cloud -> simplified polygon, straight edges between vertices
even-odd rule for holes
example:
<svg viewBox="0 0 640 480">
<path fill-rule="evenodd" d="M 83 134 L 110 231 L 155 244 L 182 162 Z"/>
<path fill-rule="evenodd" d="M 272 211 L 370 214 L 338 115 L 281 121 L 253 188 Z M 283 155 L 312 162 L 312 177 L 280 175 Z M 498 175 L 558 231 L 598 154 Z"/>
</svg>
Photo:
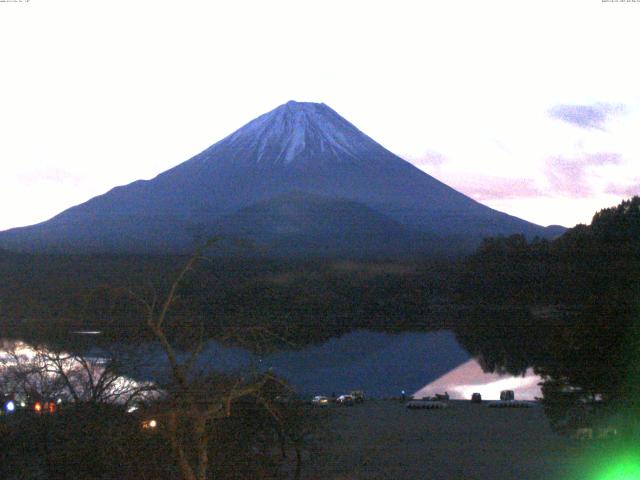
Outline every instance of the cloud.
<svg viewBox="0 0 640 480">
<path fill-rule="evenodd" d="M 640 178 L 636 178 L 633 180 L 634 184 L 628 185 L 623 185 L 609 184 L 604 192 L 606 193 L 626 197 L 632 197 L 640 194 Z"/>
<path fill-rule="evenodd" d="M 415 165 L 419 167 L 424 166 L 437 167 L 441 166 L 448 161 L 446 156 L 438 152 L 429 150 L 421 155 L 411 158 L 411 162 Z"/>
<path fill-rule="evenodd" d="M 593 105 L 576 105 L 560 104 L 551 108 L 548 113 L 551 117 L 585 129 L 596 129 L 603 130 L 606 123 L 612 115 L 618 114 L 624 112 L 624 105 L 618 104 L 598 103 Z"/>
<path fill-rule="evenodd" d="M 586 154 L 577 158 L 553 157 L 547 160 L 545 167 L 545 174 L 553 193 L 575 198 L 584 198 L 593 194 L 593 188 L 590 182 L 590 175 L 587 175 L 593 167 L 599 167 L 607 165 L 616 165 L 621 163 L 622 158 L 619 153 L 601 152 L 600 153 Z"/>
<path fill-rule="evenodd" d="M 572 159 L 560 158 L 552 158 L 547 162 L 546 175 L 552 189 L 556 193 L 575 198 L 583 198 L 588 196 L 592 193 L 592 189 L 587 180 L 585 174 L 585 166 Z"/>
<path fill-rule="evenodd" d="M 525 177 L 515 178 L 497 170 L 498 175 L 492 175 L 481 172 L 464 174 L 449 168 L 449 158 L 436 152 L 428 152 L 415 161 L 416 166 L 430 164 L 437 179 L 480 202 L 523 201 L 545 198 L 549 199 L 563 197 L 568 199 L 585 200 L 602 194 L 614 194 L 626 197 L 636 194 L 640 196 L 640 178 L 634 180 L 630 178 L 624 183 L 615 180 L 625 169 L 625 157 L 620 153 L 613 151 L 597 151 L 593 152 L 571 154 L 567 156 L 557 155 L 549 157 L 543 161 L 540 170 Z M 427 172 L 431 170 L 423 167 Z"/>
<path fill-rule="evenodd" d="M 70 171 L 54 167 L 47 167 L 37 170 L 30 170 L 19 175 L 20 180 L 25 183 L 30 184 L 41 182 L 60 184 L 67 183 L 65 184 L 75 185 L 82 181 L 82 177 L 78 174 Z"/>
<path fill-rule="evenodd" d="M 459 179 L 451 181 L 451 185 L 458 190 L 478 201 L 485 201 L 503 199 L 530 198 L 546 195 L 545 193 L 537 187 L 534 180 L 529 178 L 515 178 L 478 175 L 463 180 Z"/>
<path fill-rule="evenodd" d="M 612 152 L 597 152 L 599 153 L 586 154 L 578 159 L 576 160 L 586 166 L 618 165 L 622 162 L 622 155 L 618 153 Z"/>
</svg>

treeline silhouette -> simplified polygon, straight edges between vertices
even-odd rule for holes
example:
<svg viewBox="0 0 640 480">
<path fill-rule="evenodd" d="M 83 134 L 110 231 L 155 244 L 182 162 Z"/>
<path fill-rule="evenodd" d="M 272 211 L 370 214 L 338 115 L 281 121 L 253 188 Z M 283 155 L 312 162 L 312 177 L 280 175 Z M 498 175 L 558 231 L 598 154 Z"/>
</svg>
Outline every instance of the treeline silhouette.
<svg viewBox="0 0 640 480">
<path fill-rule="evenodd" d="M 317 259 L 305 261 L 209 257 L 202 259 L 181 283 L 177 301 L 172 308 L 170 333 L 177 339 L 189 343 L 195 333 L 236 343 L 243 340 L 229 335 L 231 328 L 260 327 L 269 331 L 274 339 L 282 340 L 287 348 L 300 347 L 357 329 L 369 329 L 386 331 L 431 330 L 442 327 L 447 315 L 432 313 L 431 308 L 434 299 L 450 298 L 456 274 L 456 262 L 434 260 L 360 261 Z M 99 341 L 145 341 L 149 334 L 142 321 L 143 311 L 137 298 L 150 300 L 164 296 L 187 257 L 182 256 L 21 254 L 0 252 L 0 337 L 63 341 L 74 331 L 97 330 L 103 332 Z"/>
<path fill-rule="evenodd" d="M 633 197 L 617 206 L 596 212 L 590 225 L 578 225 L 554 241 L 536 240 L 528 242 L 521 236 L 487 239 L 478 251 L 464 262 L 456 300 L 472 305 L 471 313 L 454 327 L 459 340 L 488 370 L 518 373 L 532 366 L 545 380 L 543 387 L 546 407 L 554 425 L 557 429 L 577 428 L 616 414 L 626 418 L 639 418 L 640 379 L 640 197 Z M 626 423 L 627 427 L 638 422 Z"/>
</svg>

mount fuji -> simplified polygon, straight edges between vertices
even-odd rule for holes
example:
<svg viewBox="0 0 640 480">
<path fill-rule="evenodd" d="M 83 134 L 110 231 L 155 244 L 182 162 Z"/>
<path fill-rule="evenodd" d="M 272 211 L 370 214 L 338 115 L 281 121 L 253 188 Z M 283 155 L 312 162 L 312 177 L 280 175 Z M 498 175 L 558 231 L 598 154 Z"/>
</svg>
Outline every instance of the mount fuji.
<svg viewBox="0 0 640 480">
<path fill-rule="evenodd" d="M 75 206 L 40 224 L 0 232 L 0 248 L 21 251 L 171 253 L 189 252 L 211 235 L 250 240 L 258 246 L 259 251 L 277 255 L 392 255 L 469 252 L 483 237 L 521 233 L 527 236 L 551 237 L 559 233 L 558 228 L 545 228 L 491 209 L 454 190 L 382 147 L 326 105 L 291 101 L 257 118 L 187 161 L 149 180 L 141 180 L 115 188 L 82 204 Z"/>
</svg>

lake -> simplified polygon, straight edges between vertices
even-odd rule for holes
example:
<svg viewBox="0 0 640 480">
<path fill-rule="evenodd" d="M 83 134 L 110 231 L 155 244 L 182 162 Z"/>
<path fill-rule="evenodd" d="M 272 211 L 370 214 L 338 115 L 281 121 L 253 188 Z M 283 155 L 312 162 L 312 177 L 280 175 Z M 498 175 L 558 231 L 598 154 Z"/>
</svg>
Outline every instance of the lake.
<svg viewBox="0 0 640 480">
<path fill-rule="evenodd" d="M 445 331 L 423 333 L 409 332 L 393 334 L 360 330 L 297 350 L 283 351 L 263 356 L 257 356 L 244 349 L 224 346 L 214 341 L 209 341 L 202 350 L 196 365 L 198 369 L 231 372 L 255 368 L 262 371 L 270 369 L 276 374 L 290 382 L 301 395 L 325 395 L 338 394 L 363 389 L 368 396 L 377 398 L 416 394 L 417 398 L 448 392 L 451 398 L 468 398 L 477 391 L 487 400 L 499 398 L 500 389 L 515 390 L 517 399 L 531 399 L 542 396 L 538 386 L 539 378 L 530 372 L 524 377 L 502 376 L 484 373 L 479 366 L 457 342 L 453 333 Z M 162 351 L 156 345 L 145 345 L 139 348 L 146 365 L 135 375 L 153 379 L 166 374 L 167 365 Z M 99 356 L 101 351 L 97 350 L 92 355 Z"/>
</svg>

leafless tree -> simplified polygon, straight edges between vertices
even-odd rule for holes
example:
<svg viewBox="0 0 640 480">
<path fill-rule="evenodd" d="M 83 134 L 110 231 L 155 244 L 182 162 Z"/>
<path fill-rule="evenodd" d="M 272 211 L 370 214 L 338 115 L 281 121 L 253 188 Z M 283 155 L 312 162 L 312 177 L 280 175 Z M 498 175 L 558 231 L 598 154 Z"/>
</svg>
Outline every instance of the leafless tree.
<svg viewBox="0 0 640 480">
<path fill-rule="evenodd" d="M 128 294 L 143 306 L 146 326 L 160 345 L 169 365 L 171 385 L 167 390 L 168 396 L 161 413 L 164 425 L 161 431 L 166 435 L 175 455 L 182 480 L 204 480 L 210 477 L 210 462 L 209 455 L 211 426 L 217 421 L 231 416 L 234 402 L 242 398 L 253 397 L 257 403 L 265 406 L 268 413 L 273 414 L 273 420 L 280 423 L 281 417 L 269 405 L 270 399 L 265 399 L 262 393 L 266 384 L 277 380 L 272 375 L 252 373 L 242 377 L 206 375 L 195 371 L 196 362 L 204 344 L 204 331 L 202 327 L 196 341 L 185 356 L 181 354 L 167 334 L 167 320 L 172 308 L 178 300 L 180 287 L 185 278 L 203 258 L 201 249 L 190 257 L 161 301 L 154 293 L 150 301 L 132 291 Z M 269 332 L 260 326 L 244 329 L 226 329 L 225 337 L 263 337 L 265 342 L 269 341 Z"/>
<path fill-rule="evenodd" d="M 144 401 L 158 394 L 156 386 L 149 382 L 138 382 L 120 373 L 118 367 L 120 361 L 114 353 L 102 352 L 100 356 L 91 356 L 61 352 L 42 346 L 27 346 L 23 344 L 16 344 L 5 351 L 0 361 L 0 387 L 3 392 L 26 398 L 55 399 L 59 398 L 77 403 L 84 402 L 107 403 L 119 404 L 127 407 L 134 403 Z"/>
</svg>

